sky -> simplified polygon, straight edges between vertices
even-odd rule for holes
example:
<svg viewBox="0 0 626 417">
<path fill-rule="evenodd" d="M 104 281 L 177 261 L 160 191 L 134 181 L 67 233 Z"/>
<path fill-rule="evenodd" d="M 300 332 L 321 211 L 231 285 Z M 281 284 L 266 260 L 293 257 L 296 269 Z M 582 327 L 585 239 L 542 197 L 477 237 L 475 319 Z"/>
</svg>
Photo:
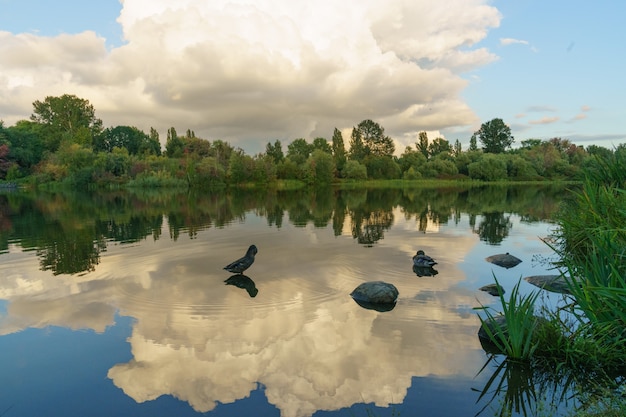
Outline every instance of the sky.
<svg viewBox="0 0 626 417">
<path fill-rule="evenodd" d="M 448 0 L 440 3 L 427 0 L 319 0 L 311 3 L 286 0 L 67 0 L 0 0 L 0 118 L 6 127 L 31 116 L 34 101 L 70 93 L 91 102 L 105 127 L 130 125 L 148 132 L 152 126 L 159 132 L 163 143 L 167 129 L 174 126 L 179 134 L 192 129 L 198 138 L 225 140 L 251 154 L 263 151 L 267 143 L 280 140 L 284 147 L 296 138 L 332 138 L 335 127 L 341 131 L 347 147 L 352 128 L 367 118 L 379 123 L 395 141 L 397 154 L 416 142 L 419 131 L 427 131 L 430 140 L 441 136 L 452 143 L 458 139 L 466 150 L 471 135 L 483 123 L 499 117 L 510 127 L 517 147 L 522 140 L 561 137 L 583 147 L 593 144 L 611 148 L 626 142 L 626 75 L 626 25 L 626 2 L 619 0 L 549 0 Z"/>
</svg>

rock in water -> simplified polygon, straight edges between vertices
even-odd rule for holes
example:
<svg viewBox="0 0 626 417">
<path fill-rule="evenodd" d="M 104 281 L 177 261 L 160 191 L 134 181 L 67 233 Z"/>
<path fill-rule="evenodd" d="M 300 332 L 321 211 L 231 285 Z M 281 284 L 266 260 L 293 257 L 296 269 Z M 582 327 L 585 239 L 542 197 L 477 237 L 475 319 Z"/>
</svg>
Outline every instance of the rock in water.
<svg viewBox="0 0 626 417">
<path fill-rule="evenodd" d="M 479 290 L 484 291 L 488 293 L 493 296 L 498 296 L 505 293 L 505 290 L 500 285 L 496 284 L 490 284 L 479 288 Z"/>
<path fill-rule="evenodd" d="M 487 257 L 486 260 L 494 264 L 508 269 L 514 267 L 523 261 L 512 255 L 508 253 L 494 255 Z"/>
<path fill-rule="evenodd" d="M 396 287 L 392 284 L 381 281 L 373 281 L 360 284 L 357 288 L 354 289 L 350 295 L 355 301 L 373 304 L 395 304 L 397 300 L 399 293 Z"/>
<path fill-rule="evenodd" d="M 564 294 L 570 294 L 571 292 L 567 281 L 565 277 L 561 275 L 537 275 L 535 276 L 530 276 L 523 278 L 528 282 L 538 287 L 546 290 L 552 292 Z"/>
</svg>

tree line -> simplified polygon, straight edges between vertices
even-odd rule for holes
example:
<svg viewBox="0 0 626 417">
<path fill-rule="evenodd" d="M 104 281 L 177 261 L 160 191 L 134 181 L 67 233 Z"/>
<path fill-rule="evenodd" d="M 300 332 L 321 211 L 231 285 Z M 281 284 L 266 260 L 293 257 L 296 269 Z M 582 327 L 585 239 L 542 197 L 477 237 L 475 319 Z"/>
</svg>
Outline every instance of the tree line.
<svg viewBox="0 0 626 417">
<path fill-rule="evenodd" d="M 57 183 L 80 188 L 120 185 L 151 187 L 165 186 L 217 187 L 233 184 L 272 182 L 278 180 L 299 180 L 309 184 L 323 185 L 343 180 L 394 179 L 467 179 L 488 181 L 509 180 L 517 181 L 578 179 L 582 169 L 592 167 L 600 161 L 614 159 L 626 162 L 626 144 L 621 144 L 613 149 L 592 145 L 585 148 L 562 138 L 522 140 L 519 147 L 513 148 L 514 138 L 509 127 L 499 118 L 486 122 L 471 136 L 468 148 L 464 150 L 458 138 L 453 144 L 441 137 L 430 140 L 426 132 L 420 132 L 415 144 L 407 147 L 400 156 L 396 156 L 394 143 L 380 124 L 368 119 L 362 121 L 352 129 L 347 148 L 341 131 L 335 128 L 331 140 L 319 136 L 311 141 L 304 138 L 296 138 L 284 148 L 280 140 L 269 141 L 264 151 L 253 156 L 221 139 L 209 140 L 198 137 L 189 129 L 181 136 L 173 126 L 168 131 L 163 150 L 158 132 L 153 128 L 147 133 L 133 126 L 104 127 L 88 100 L 67 94 L 59 97 L 48 96 L 42 101 L 34 101 L 31 119 L 18 121 L 14 126 L 5 126 L 0 120 L 0 179 L 11 182 L 22 181 L 38 184 Z"/>
</svg>

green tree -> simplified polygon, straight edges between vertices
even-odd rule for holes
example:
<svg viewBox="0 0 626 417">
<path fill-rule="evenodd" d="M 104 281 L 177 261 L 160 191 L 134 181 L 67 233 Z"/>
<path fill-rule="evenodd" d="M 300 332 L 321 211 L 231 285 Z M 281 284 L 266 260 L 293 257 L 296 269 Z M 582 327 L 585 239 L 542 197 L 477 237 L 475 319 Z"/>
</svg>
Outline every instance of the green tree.
<svg viewBox="0 0 626 417">
<path fill-rule="evenodd" d="M 514 141 L 514 137 L 511 134 L 510 128 L 504 123 L 502 119 L 495 118 L 490 121 L 483 123 L 480 129 L 474 133 L 483 146 L 483 151 L 487 153 L 503 153 L 511 146 Z"/>
<path fill-rule="evenodd" d="M 455 176 L 458 172 L 458 169 L 451 157 L 446 151 L 437 155 L 433 157 L 426 163 L 422 169 L 422 172 L 425 177 L 434 178 L 443 178 Z"/>
<path fill-rule="evenodd" d="M 415 150 L 409 145 L 405 149 L 405 150 L 398 160 L 399 165 L 403 173 L 411 168 L 415 171 L 421 173 L 421 168 L 427 161 L 425 156 L 419 151 Z"/>
<path fill-rule="evenodd" d="M 346 179 L 363 180 L 367 179 L 367 170 L 365 166 L 355 160 L 348 160 L 344 169 L 344 176 Z"/>
<path fill-rule="evenodd" d="M 140 150 L 144 149 L 150 140 L 149 136 L 142 131 L 135 127 L 127 126 L 115 126 L 117 127 L 103 129 L 103 132 L 95 137 L 93 143 L 93 149 L 97 152 L 111 152 L 115 148 L 123 148 L 127 150 L 130 155 L 136 155 L 140 153 Z"/>
<path fill-rule="evenodd" d="M 231 154 L 229 163 L 228 176 L 231 182 L 235 184 L 239 184 L 252 181 L 255 169 L 255 162 L 253 158 L 246 154 L 241 150 L 238 149 Z"/>
<path fill-rule="evenodd" d="M 435 156 L 443 152 L 452 153 L 452 148 L 449 142 L 443 138 L 439 137 L 435 139 L 429 144 L 428 148 L 428 152 L 431 156 Z"/>
<path fill-rule="evenodd" d="M 342 173 L 346 163 L 347 157 L 343 137 L 341 132 L 336 127 L 333 132 L 332 143 L 332 152 L 334 159 L 336 167 L 340 174 Z"/>
<path fill-rule="evenodd" d="M 288 146 L 287 157 L 298 165 L 302 165 L 309 157 L 313 150 L 313 146 L 306 141 L 306 140 L 302 138 L 298 138 L 291 142 Z"/>
<path fill-rule="evenodd" d="M 167 131 L 167 136 L 165 148 L 165 155 L 171 158 L 178 158 L 182 157 L 184 148 L 184 144 L 181 138 L 177 136 L 176 128 L 172 127 Z"/>
<path fill-rule="evenodd" d="M 33 113 L 30 118 L 34 122 L 41 125 L 42 140 L 47 151 L 54 152 L 58 150 L 61 142 L 77 143 L 81 145 L 91 145 L 94 137 L 102 132 L 102 121 L 95 116 L 95 110 L 88 100 L 82 99 L 74 95 L 65 95 L 58 97 L 48 96 L 42 101 L 34 101 L 33 106 Z"/>
<path fill-rule="evenodd" d="M 521 148 L 519 149 L 531 149 L 541 145 L 542 142 L 541 139 L 527 139 L 521 141 Z"/>
<path fill-rule="evenodd" d="M 420 152 L 427 160 L 429 157 L 429 142 L 427 134 L 428 133 L 424 131 L 420 131 L 418 135 L 418 142 L 416 142 L 415 146 L 417 151 Z"/>
<path fill-rule="evenodd" d="M 284 154 L 282 149 L 282 145 L 280 140 L 276 140 L 272 145 L 269 141 L 266 146 L 266 154 L 273 160 L 274 164 L 278 165 L 280 163 L 284 160 Z"/>
<path fill-rule="evenodd" d="M 217 161 L 227 172 L 230 159 L 232 154 L 235 150 L 230 144 L 222 140 L 213 140 L 212 147 L 212 156 L 216 158 Z"/>
<path fill-rule="evenodd" d="M 325 138 L 320 137 L 313 139 L 312 148 L 312 152 L 315 150 L 320 150 L 324 152 L 332 155 L 332 148 L 331 146 Z"/>
<path fill-rule="evenodd" d="M 460 141 L 458 140 L 460 139 L 456 139 L 454 145 L 453 144 L 452 154 L 454 157 L 458 157 L 462 152 L 462 146 Z"/>
<path fill-rule="evenodd" d="M 351 160 L 362 162 L 367 155 L 367 151 L 363 141 L 362 134 L 357 128 L 353 128 L 351 135 L 349 156 Z"/>
<path fill-rule="evenodd" d="M 42 142 L 40 138 L 39 130 L 40 126 L 32 121 L 22 120 L 17 122 L 14 126 L 5 129 L 0 122 L 0 143 L 6 143 L 9 148 L 8 158 L 17 165 L 18 172 L 22 175 L 27 175 L 31 173 L 32 168 L 36 166 L 42 159 L 43 155 Z"/>
<path fill-rule="evenodd" d="M 366 155 L 371 155 L 379 157 L 382 156 L 387 156 L 391 157 L 395 151 L 395 146 L 392 139 L 384 134 L 384 128 L 374 121 L 367 119 L 361 122 L 357 127 L 366 150 Z"/>
<path fill-rule="evenodd" d="M 477 139 L 476 134 L 473 134 L 470 139 L 468 151 L 478 151 L 477 143 Z"/>
<path fill-rule="evenodd" d="M 483 154 L 481 158 L 476 162 L 469 164 L 468 169 L 470 178 L 488 181 L 493 181 L 502 180 L 507 178 L 507 164 L 505 160 L 502 156 L 493 154 Z"/>
<path fill-rule="evenodd" d="M 331 154 L 320 149 L 315 149 L 307 161 L 306 174 L 306 180 L 308 184 L 323 185 L 329 185 L 332 181 L 334 177 L 335 165 Z"/>
<path fill-rule="evenodd" d="M 147 143 L 146 142 L 146 147 L 140 152 L 143 154 L 153 154 L 159 156 L 161 155 L 161 147 L 159 134 L 157 130 L 152 127 L 150 128 L 149 139 Z"/>
<path fill-rule="evenodd" d="M 197 157 L 202 158 L 212 156 L 212 149 L 210 141 L 200 138 L 196 137 L 192 132 L 193 136 L 186 136 L 181 139 L 183 146 L 183 154 L 188 155 L 193 155 Z"/>
<path fill-rule="evenodd" d="M 400 178 L 401 174 L 400 166 L 394 160 L 390 155 L 369 155 L 364 161 L 367 171 L 368 178 L 377 179 L 395 179 Z"/>
</svg>

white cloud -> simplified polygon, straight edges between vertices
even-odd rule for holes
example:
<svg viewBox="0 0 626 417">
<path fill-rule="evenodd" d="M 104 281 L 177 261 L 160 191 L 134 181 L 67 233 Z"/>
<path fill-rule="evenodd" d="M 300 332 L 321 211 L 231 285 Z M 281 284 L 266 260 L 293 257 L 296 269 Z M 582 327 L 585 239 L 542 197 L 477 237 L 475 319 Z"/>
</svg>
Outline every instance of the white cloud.
<svg viewBox="0 0 626 417">
<path fill-rule="evenodd" d="M 549 124 L 557 122 L 559 119 L 559 117 L 542 117 L 544 118 L 529 121 L 528 123 L 534 125 Z"/>
<path fill-rule="evenodd" d="M 513 38 L 502 38 L 500 39 L 500 43 L 502 46 L 506 46 L 516 44 L 529 45 L 529 42 L 525 40 L 521 40 Z"/>
<path fill-rule="evenodd" d="M 107 51 L 104 40 L 91 32 L 49 38 L 0 32 L 0 111 L 8 125 L 32 113 L 32 102 L 48 95 L 75 94 L 90 101 L 106 125 L 131 124 L 145 130 L 152 126 L 163 132 L 172 125 L 180 130 L 193 129 L 199 137 L 227 140 L 251 152 L 262 149 L 268 140 L 279 139 L 289 141 L 297 137 L 330 137 L 334 128 L 345 129 L 369 118 L 380 122 L 398 141 L 412 131 L 443 129 L 474 124 L 477 117 L 459 95 L 467 83 L 458 75 L 497 59 L 485 48 L 473 48 L 500 20 L 500 13 L 484 0 L 446 2 L 438 5 L 428 1 L 319 1 L 314 4 L 304 2 L 259 0 L 221 1 L 180 0 L 174 3 L 168 1 L 124 0 L 120 18 L 126 44 Z M 421 111 L 425 107 L 436 109 L 436 114 Z"/>
</svg>

